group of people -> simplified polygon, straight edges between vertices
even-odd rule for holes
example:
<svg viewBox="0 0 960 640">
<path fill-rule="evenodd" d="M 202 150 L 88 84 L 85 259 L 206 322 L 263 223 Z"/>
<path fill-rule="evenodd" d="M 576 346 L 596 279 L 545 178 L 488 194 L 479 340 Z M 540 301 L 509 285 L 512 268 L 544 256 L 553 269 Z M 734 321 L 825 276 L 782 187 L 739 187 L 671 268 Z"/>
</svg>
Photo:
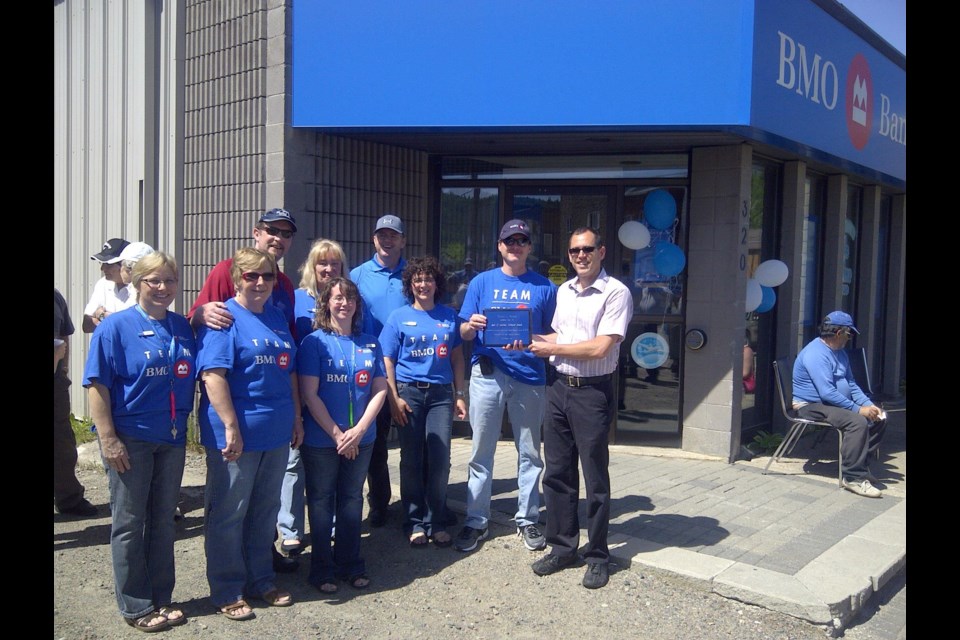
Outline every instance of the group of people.
<svg viewBox="0 0 960 640">
<path fill-rule="evenodd" d="M 173 604 L 175 515 L 185 459 L 186 423 L 200 381 L 199 436 L 206 453 L 205 544 L 210 600 L 231 621 L 255 617 L 247 598 L 284 608 L 294 599 L 275 584 L 276 571 L 288 570 L 305 545 L 304 510 L 308 518 L 312 551 L 308 581 L 324 594 L 337 592 L 340 581 L 360 590 L 371 584 L 360 548 L 364 482 L 368 483 L 369 525 L 376 528 L 387 522 L 391 488 L 387 463 L 387 434 L 393 424 L 399 432 L 402 527 L 411 547 L 437 546 L 472 552 L 488 535 L 494 457 L 505 410 L 509 412 L 517 454 L 517 533 L 528 550 L 552 549 L 531 565 L 536 575 L 548 575 L 585 560 L 584 587 L 598 588 L 608 584 L 610 492 L 608 438 L 613 416 L 613 375 L 634 306 L 629 289 L 602 267 L 607 250 L 599 230 L 584 226 L 571 232 L 567 256 L 576 276 L 559 286 L 526 267 L 533 241 L 526 221 L 508 220 L 497 238 L 502 266 L 472 275 L 459 310 L 442 304 L 449 279 L 434 256 L 404 259 L 404 223 L 392 213 L 380 217 L 373 232 L 374 256 L 345 275 L 348 260 L 338 242 L 316 239 L 302 267 L 299 289 L 277 267 L 297 232 L 295 218 L 283 208 L 264 212 L 253 230 L 254 243 L 213 267 L 187 317 L 168 310 L 179 290 L 178 265 L 170 255 L 114 238 L 93 258 L 101 262 L 105 279 L 84 311 L 84 327 L 94 332 L 83 377 L 110 486 L 112 518 L 111 547 L 118 605 L 125 622 L 147 633 L 187 622 L 184 613 Z M 446 530 L 452 518 L 446 506 L 453 418 L 469 415 L 472 432 L 465 525 L 455 538 Z M 57 478 L 54 498 L 60 512 L 82 514 L 96 508 L 83 499 L 83 488 Z M 513 309 L 530 321 L 527 329 L 504 341 L 502 326 L 486 337 L 492 310 Z M 578 511 L 581 467 L 586 490 L 588 543 L 581 549 Z M 68 336 L 74 329 L 55 290 L 55 338 Z M 55 389 L 64 387 L 66 365 L 55 339 Z M 472 343 L 468 404 L 464 343 Z M 546 528 L 540 532 L 540 475 L 546 509 Z"/>
</svg>

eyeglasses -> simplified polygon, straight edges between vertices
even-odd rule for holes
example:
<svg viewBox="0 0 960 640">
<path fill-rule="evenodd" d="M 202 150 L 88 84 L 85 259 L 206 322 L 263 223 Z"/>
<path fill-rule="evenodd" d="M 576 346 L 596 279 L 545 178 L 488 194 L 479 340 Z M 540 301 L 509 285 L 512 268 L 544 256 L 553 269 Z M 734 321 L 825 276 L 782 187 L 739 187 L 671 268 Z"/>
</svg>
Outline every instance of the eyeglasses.
<svg viewBox="0 0 960 640">
<path fill-rule="evenodd" d="M 330 301 L 336 304 L 342 304 L 352 302 L 356 302 L 357 298 L 354 296 L 346 296 L 341 294 L 339 295 L 331 296 Z"/>
<path fill-rule="evenodd" d="M 278 236 L 284 239 L 289 239 L 294 236 L 295 232 L 291 230 L 286 230 L 271 226 L 266 226 L 262 228 L 270 235 L 276 237 Z"/>
<path fill-rule="evenodd" d="M 176 279 L 170 278 L 166 279 L 148 278 L 143 278 L 140 282 L 146 283 L 150 288 L 155 289 L 159 288 L 162 283 L 166 288 L 170 288 L 179 281 Z"/>
<path fill-rule="evenodd" d="M 593 253 L 597 247 L 593 246 L 583 246 L 581 247 L 572 247 L 568 249 L 568 254 L 571 256 L 577 256 L 581 252 L 588 254 Z"/>
<path fill-rule="evenodd" d="M 511 237 L 501 241 L 507 246 L 520 246 L 522 247 L 531 244 L 531 241 L 527 238 L 516 238 Z"/>
<path fill-rule="evenodd" d="M 273 282 L 276 278 L 276 274 L 273 272 L 258 273 L 260 272 L 245 272 L 240 275 L 245 281 L 253 283 L 258 281 L 262 277 L 265 282 Z"/>
<path fill-rule="evenodd" d="M 419 276 L 412 279 L 412 284 L 434 284 L 436 281 L 433 276 Z"/>
</svg>

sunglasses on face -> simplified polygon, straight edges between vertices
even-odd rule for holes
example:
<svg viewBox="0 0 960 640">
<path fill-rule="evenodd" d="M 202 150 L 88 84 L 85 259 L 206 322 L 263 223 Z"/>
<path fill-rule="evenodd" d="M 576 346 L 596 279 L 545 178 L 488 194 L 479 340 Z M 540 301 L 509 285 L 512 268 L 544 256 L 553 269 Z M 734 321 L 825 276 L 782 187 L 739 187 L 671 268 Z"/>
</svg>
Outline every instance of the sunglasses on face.
<svg viewBox="0 0 960 640">
<path fill-rule="evenodd" d="M 581 247 L 573 247 L 568 249 L 568 254 L 571 256 L 577 256 L 581 252 L 588 254 L 593 253 L 597 247 L 593 246 L 583 246 Z"/>
<path fill-rule="evenodd" d="M 291 230 L 286 230 L 271 226 L 265 226 L 263 229 L 270 235 L 276 237 L 278 236 L 284 239 L 289 239 L 293 237 L 295 232 Z"/>
<path fill-rule="evenodd" d="M 265 282 L 270 282 L 276 280 L 276 274 L 273 272 L 258 273 L 260 272 L 245 272 L 240 275 L 245 281 L 253 283 L 258 281 L 262 277 Z"/>
<path fill-rule="evenodd" d="M 526 238 L 508 238 L 501 241 L 507 246 L 522 246 L 520 247 L 526 246 L 530 244 L 530 240 Z"/>
</svg>

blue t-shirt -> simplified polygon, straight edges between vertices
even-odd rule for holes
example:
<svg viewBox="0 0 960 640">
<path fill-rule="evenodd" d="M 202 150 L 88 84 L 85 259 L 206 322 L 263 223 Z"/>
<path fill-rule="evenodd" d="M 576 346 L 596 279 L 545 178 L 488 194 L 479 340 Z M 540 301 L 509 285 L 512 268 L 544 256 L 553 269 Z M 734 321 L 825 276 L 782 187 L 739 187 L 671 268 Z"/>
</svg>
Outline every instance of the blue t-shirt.
<svg viewBox="0 0 960 640">
<path fill-rule="evenodd" d="M 402 257 L 396 267 L 391 270 L 382 265 L 375 256 L 368 261 L 354 268 L 350 273 L 350 279 L 357 285 L 362 301 L 362 331 L 373 336 L 379 335 L 390 313 L 407 304 L 402 288 L 402 273 L 407 261 Z"/>
<path fill-rule="evenodd" d="M 460 320 L 452 308 L 438 305 L 429 311 L 417 310 L 410 304 L 391 312 L 379 337 L 384 357 L 390 357 L 395 363 L 395 373 L 398 381 L 409 382 L 417 381 L 444 384 L 453 383 L 453 370 L 450 358 L 451 351 L 461 345 L 462 341 L 459 331 Z"/>
<path fill-rule="evenodd" d="M 832 349 L 819 338 L 815 338 L 801 350 L 794 364 L 793 375 L 793 402 L 820 403 L 857 412 L 860 406 L 869 406 L 873 404 L 855 382 L 846 351 Z"/>
<path fill-rule="evenodd" d="M 372 395 L 373 380 L 378 377 L 386 378 L 381 347 L 372 335 L 362 333 L 344 337 L 319 328 L 305 338 L 301 344 L 298 362 L 298 375 L 319 377 L 318 396 L 323 402 L 331 417 L 342 431 L 350 428 L 362 417 Z M 313 447 L 335 447 L 335 443 L 316 421 L 309 410 L 304 412 L 304 444 Z M 376 424 L 367 429 L 361 441 L 362 445 L 372 443 L 376 437 Z"/>
<path fill-rule="evenodd" d="M 307 290 L 300 288 L 295 291 L 295 323 L 297 334 L 298 346 L 305 337 L 314 331 L 313 326 L 315 315 L 317 301 Z"/>
<path fill-rule="evenodd" d="M 145 441 L 183 446 L 186 442 L 187 418 L 193 407 L 195 394 L 196 344 L 191 327 L 183 316 L 169 311 L 163 321 L 152 320 L 137 305 L 108 315 L 97 327 L 93 334 L 84 371 L 83 387 L 90 387 L 95 381 L 109 389 L 113 423 L 118 433 Z M 171 391 L 174 397 L 175 420 L 171 419 Z"/>
<path fill-rule="evenodd" d="M 271 305 L 266 305 L 262 313 L 253 313 L 231 298 L 225 302 L 235 321 L 228 329 L 212 330 L 204 326 L 200 327 L 197 338 L 197 375 L 207 370 L 224 368 L 245 451 L 265 451 L 289 444 L 292 436 L 295 412 L 290 375 L 296 371 L 296 345 L 282 311 Z M 198 414 L 202 445 L 208 448 L 223 449 L 226 445 L 224 423 L 210 402 L 205 385 L 201 384 L 201 400 Z"/>
<path fill-rule="evenodd" d="M 520 276 L 507 276 L 500 267 L 477 274 L 470 282 L 458 317 L 467 322 L 473 313 L 483 314 L 484 310 L 494 308 L 531 309 L 531 329 L 533 333 L 542 334 L 552 333 L 551 324 L 556 306 L 557 286 L 540 274 L 529 270 Z M 508 350 L 482 346 L 483 332 L 479 330 L 474 340 L 471 364 L 476 364 L 481 355 L 488 355 L 495 365 L 513 378 L 526 384 L 545 385 L 545 367 L 544 360 L 527 351 Z"/>
</svg>

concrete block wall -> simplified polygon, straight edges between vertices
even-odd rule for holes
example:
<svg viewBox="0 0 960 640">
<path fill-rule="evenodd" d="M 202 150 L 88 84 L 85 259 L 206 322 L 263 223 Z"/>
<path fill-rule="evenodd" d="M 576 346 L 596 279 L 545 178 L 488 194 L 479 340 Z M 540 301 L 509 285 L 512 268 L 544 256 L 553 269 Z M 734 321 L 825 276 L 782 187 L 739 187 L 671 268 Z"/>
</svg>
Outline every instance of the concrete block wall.
<svg viewBox="0 0 960 640">
<path fill-rule="evenodd" d="M 704 348 L 697 351 L 686 350 L 683 377 L 682 446 L 684 450 L 722 457 L 732 461 L 739 451 L 740 439 L 742 386 L 739 379 L 742 357 L 747 276 L 741 265 L 746 265 L 747 245 L 738 241 L 749 225 L 749 217 L 752 152 L 748 145 L 693 149 L 691 164 L 690 232 L 688 245 L 687 330 L 697 328 L 706 332 L 708 340 Z M 730 251 L 736 245 L 740 250 Z"/>
</svg>

